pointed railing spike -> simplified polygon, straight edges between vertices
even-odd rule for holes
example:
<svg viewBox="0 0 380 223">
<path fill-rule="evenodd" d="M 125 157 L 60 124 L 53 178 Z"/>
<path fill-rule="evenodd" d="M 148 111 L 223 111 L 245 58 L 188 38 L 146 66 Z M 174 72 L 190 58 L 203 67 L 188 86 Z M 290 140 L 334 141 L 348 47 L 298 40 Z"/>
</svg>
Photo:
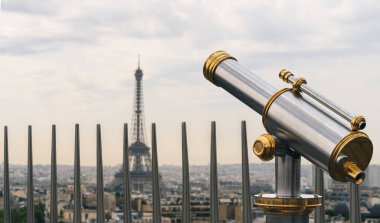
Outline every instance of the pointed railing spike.
<svg viewBox="0 0 380 223">
<path fill-rule="evenodd" d="M 325 218 L 324 199 L 324 174 L 322 170 L 318 167 L 314 165 L 315 173 L 315 194 L 320 195 L 322 198 L 321 203 L 322 201 L 322 205 L 318 207 L 316 207 L 315 212 L 315 223 L 323 223 L 325 222 Z"/>
<path fill-rule="evenodd" d="M 157 149 L 156 132 L 156 126 L 154 122 L 152 125 L 152 177 L 153 183 L 152 181 L 153 187 L 153 223 L 161 223 L 161 213 L 160 194 L 159 176 L 158 165 Z"/>
<path fill-rule="evenodd" d="M 252 222 L 251 211 L 251 204 L 250 183 L 250 178 L 249 169 L 248 154 L 247 137 L 246 126 L 246 122 L 242 120 L 241 125 L 241 130 L 242 152 L 242 181 L 243 213 L 243 223 L 250 223 Z"/>
<path fill-rule="evenodd" d="M 361 222 L 360 200 L 360 189 L 359 185 L 353 184 L 355 183 L 350 183 L 350 207 L 349 214 L 350 222 L 352 223 L 356 223 Z"/>
<path fill-rule="evenodd" d="M 132 216 L 131 199 L 130 178 L 129 163 L 128 132 L 128 124 L 124 124 L 123 145 L 123 174 L 124 178 L 123 182 L 124 194 L 123 193 L 124 199 L 124 223 L 132 223 Z"/>
<path fill-rule="evenodd" d="M 188 150 L 187 140 L 186 123 L 182 121 L 182 184 L 183 188 L 182 201 L 182 222 L 191 222 L 191 213 L 190 192 L 189 171 Z"/>
<path fill-rule="evenodd" d="M 27 184 L 27 215 L 28 223 L 34 223 L 34 203 L 33 190 L 34 192 L 33 183 L 33 165 L 32 146 L 32 126 L 29 125 L 28 128 L 28 165 Z"/>
<path fill-rule="evenodd" d="M 57 203 L 57 170 L 56 151 L 56 127 L 54 124 L 52 127 L 52 135 L 51 154 L 51 188 L 50 207 L 50 222 L 58 222 Z"/>
<path fill-rule="evenodd" d="M 81 218 L 81 192 L 80 171 L 80 145 L 79 128 L 79 124 L 75 124 L 75 143 L 74 172 L 74 223 L 82 223 Z"/>
<path fill-rule="evenodd" d="M 10 196 L 10 191 L 9 172 L 9 166 L 8 147 L 8 129 L 6 125 L 4 128 L 4 222 L 7 223 L 11 223 L 11 215 Z"/>
<path fill-rule="evenodd" d="M 103 174 L 103 170 L 102 151 L 101 132 L 101 128 L 100 124 L 97 124 L 97 137 L 96 135 L 97 141 L 96 140 L 97 150 L 97 223 L 104 223 L 105 216 L 104 215 L 104 193 Z"/>
<path fill-rule="evenodd" d="M 218 208 L 219 208 L 218 187 L 217 165 L 217 158 L 216 137 L 216 125 L 214 120 L 211 124 L 211 145 L 210 166 L 210 215 L 211 221 L 209 222 L 215 223 L 219 223 L 219 213 Z"/>
</svg>

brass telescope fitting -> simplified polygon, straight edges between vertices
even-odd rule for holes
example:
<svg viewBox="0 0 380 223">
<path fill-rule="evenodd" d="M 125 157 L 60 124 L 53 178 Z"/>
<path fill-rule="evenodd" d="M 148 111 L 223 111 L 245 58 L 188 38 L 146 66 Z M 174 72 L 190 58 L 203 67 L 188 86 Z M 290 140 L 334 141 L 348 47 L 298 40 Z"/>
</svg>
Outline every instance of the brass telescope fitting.
<svg viewBox="0 0 380 223">
<path fill-rule="evenodd" d="M 236 59 L 224 51 L 216 51 L 208 57 L 204 64 L 203 71 L 204 77 L 212 83 L 218 86 L 215 82 L 214 79 L 214 75 L 216 70 L 220 63 L 227 59 L 231 59 L 236 60 Z"/>
<path fill-rule="evenodd" d="M 280 197 L 275 194 L 259 194 L 255 196 L 255 206 L 261 207 L 265 213 L 287 215 L 301 215 L 310 214 L 316 207 L 321 206 L 322 200 L 321 196 L 316 195 L 312 195 L 302 194 L 297 197 Z"/>
<path fill-rule="evenodd" d="M 301 92 L 301 85 L 303 84 L 307 84 L 307 83 L 306 79 L 305 79 L 301 77 L 297 78 L 292 84 L 293 88 L 293 93 L 297 93 Z"/>
<path fill-rule="evenodd" d="M 255 155 L 259 158 L 264 161 L 269 161 L 273 159 L 275 155 L 276 143 L 275 137 L 269 134 L 263 134 L 254 142 L 253 147 L 253 151 Z"/>
<path fill-rule="evenodd" d="M 363 182 L 365 178 L 365 173 L 353 162 L 348 162 L 350 161 L 346 162 L 345 163 L 343 167 L 343 168 L 348 175 L 349 179 L 355 183 L 355 184 L 359 184 Z"/>
<path fill-rule="evenodd" d="M 364 116 L 358 115 L 360 116 L 356 116 L 352 119 L 351 120 L 351 126 L 353 131 L 355 131 L 360 130 L 365 128 L 366 124 L 366 120 L 365 120 Z"/>
<path fill-rule="evenodd" d="M 365 173 L 361 170 L 355 162 L 349 160 L 347 156 L 345 155 L 340 155 L 337 159 L 337 163 L 342 169 L 345 172 L 347 180 L 356 184 L 360 184 L 364 181 L 365 177 Z"/>
<path fill-rule="evenodd" d="M 301 85 L 303 84 L 307 84 L 307 82 L 305 78 L 300 77 L 296 78 L 293 73 L 285 69 L 282 69 L 279 74 L 279 78 L 283 80 L 284 82 L 292 84 L 293 89 L 293 93 L 298 93 L 302 91 L 301 89 Z"/>
<path fill-rule="evenodd" d="M 279 78 L 283 80 L 284 82 L 289 83 L 290 83 L 289 81 L 289 77 L 292 76 L 294 76 L 291 72 L 285 69 L 282 69 L 279 74 Z"/>
<path fill-rule="evenodd" d="M 367 168 L 372 156 L 372 143 L 366 134 L 362 132 L 356 131 L 351 133 L 342 139 L 336 146 L 334 150 L 330 156 L 329 169 L 330 176 L 335 180 L 343 182 L 348 181 L 358 184 L 362 183 L 365 179 L 365 175 L 363 171 Z"/>
</svg>

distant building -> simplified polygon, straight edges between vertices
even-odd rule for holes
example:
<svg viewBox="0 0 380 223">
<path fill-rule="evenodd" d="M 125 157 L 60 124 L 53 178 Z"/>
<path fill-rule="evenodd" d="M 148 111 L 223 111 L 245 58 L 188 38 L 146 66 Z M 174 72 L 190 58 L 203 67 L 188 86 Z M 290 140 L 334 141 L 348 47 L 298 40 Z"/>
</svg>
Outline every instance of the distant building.
<svg viewBox="0 0 380 223">
<path fill-rule="evenodd" d="M 380 165 L 370 165 L 368 169 L 368 173 L 369 177 L 366 177 L 369 182 L 368 183 L 370 187 L 380 187 Z"/>
</svg>

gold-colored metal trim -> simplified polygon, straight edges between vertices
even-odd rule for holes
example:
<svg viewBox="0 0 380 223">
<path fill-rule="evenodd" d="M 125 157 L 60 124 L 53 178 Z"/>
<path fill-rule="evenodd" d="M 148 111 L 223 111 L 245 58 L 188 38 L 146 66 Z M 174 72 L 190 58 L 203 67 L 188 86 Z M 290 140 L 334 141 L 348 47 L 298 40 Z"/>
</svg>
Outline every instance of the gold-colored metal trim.
<svg viewBox="0 0 380 223">
<path fill-rule="evenodd" d="M 231 59 L 236 60 L 236 59 L 224 51 L 217 51 L 213 53 L 207 58 L 207 59 L 204 64 L 203 71 L 204 77 L 208 80 L 214 84 L 218 86 L 214 81 L 214 75 L 216 70 L 220 63 L 227 59 Z"/>
<path fill-rule="evenodd" d="M 284 88 L 277 92 L 273 95 L 271 97 L 268 101 L 264 108 L 262 116 L 262 122 L 265 128 L 266 128 L 266 120 L 267 114 L 270 108 L 270 107 L 272 104 L 279 96 L 288 91 L 290 91 L 293 89 L 289 88 Z"/>
<path fill-rule="evenodd" d="M 356 163 L 348 161 L 349 162 L 345 162 L 343 166 L 344 171 L 345 171 L 351 180 L 352 181 L 356 184 L 359 184 L 363 182 L 365 178 L 365 174 L 364 174 L 363 170 L 360 169 L 356 164 Z"/>
<path fill-rule="evenodd" d="M 255 205 L 262 208 L 265 213 L 275 214 L 292 215 L 299 215 L 310 214 L 313 210 L 315 208 L 321 205 L 321 196 L 315 195 L 312 196 L 308 195 L 302 195 L 302 194 L 298 197 L 285 197 L 271 196 L 271 193 L 267 198 L 261 194 L 258 195 L 255 195 Z"/>
<path fill-rule="evenodd" d="M 275 154 L 276 144 L 276 142 L 275 137 L 269 134 L 263 134 L 254 142 L 253 147 L 253 151 L 256 156 L 260 159 L 264 161 L 268 161 L 272 160 Z"/>
<path fill-rule="evenodd" d="M 293 93 L 299 93 L 301 90 L 301 85 L 303 84 L 307 84 L 307 83 L 306 79 L 305 79 L 301 77 L 297 78 L 292 84 L 293 88 Z"/>
<path fill-rule="evenodd" d="M 356 130 L 364 129 L 359 126 L 361 125 L 359 124 L 364 123 L 365 125 L 366 121 L 365 119 L 364 116 L 358 115 L 360 116 L 355 116 L 351 121 L 351 126 L 353 131 L 358 131 Z"/>
<path fill-rule="evenodd" d="M 294 76 L 293 73 L 292 73 L 289 71 L 285 69 L 282 69 L 279 74 L 279 78 L 283 80 L 284 82 L 289 83 L 290 83 L 289 78 L 290 76 Z"/>
<path fill-rule="evenodd" d="M 330 156 L 329 164 L 328 169 L 330 175 L 334 180 L 342 182 L 348 182 L 350 177 L 348 170 L 341 167 L 337 162 L 339 156 L 344 155 L 351 158 L 349 161 L 355 163 L 360 170 L 364 171 L 368 166 L 372 157 L 373 151 L 373 145 L 371 141 L 367 135 L 363 132 L 355 131 L 357 132 L 352 132 L 343 138 L 335 147 L 333 151 Z M 356 182 L 360 185 L 361 180 Z"/>
</svg>

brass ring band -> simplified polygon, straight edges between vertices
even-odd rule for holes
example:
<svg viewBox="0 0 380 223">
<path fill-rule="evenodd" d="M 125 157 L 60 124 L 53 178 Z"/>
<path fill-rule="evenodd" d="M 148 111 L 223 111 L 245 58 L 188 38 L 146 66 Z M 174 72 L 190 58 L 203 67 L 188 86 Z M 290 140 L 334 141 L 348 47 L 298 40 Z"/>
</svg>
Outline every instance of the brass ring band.
<svg viewBox="0 0 380 223">
<path fill-rule="evenodd" d="M 265 213 L 277 214 L 292 215 L 302 215 L 311 213 L 315 207 L 321 206 L 321 196 L 315 195 L 305 195 L 301 194 L 300 197 L 279 197 L 269 194 L 269 196 L 265 197 L 265 194 L 255 195 L 255 206 L 261 207 Z"/>
<path fill-rule="evenodd" d="M 281 78 L 284 82 L 289 83 L 290 83 L 289 81 L 289 77 L 292 76 L 294 76 L 291 72 L 285 69 L 282 69 L 279 74 L 280 80 Z"/>
<path fill-rule="evenodd" d="M 298 78 L 292 83 L 293 87 L 293 91 L 294 93 L 298 93 L 302 90 L 300 89 L 302 84 L 307 84 L 307 83 L 306 79 L 305 79 L 301 77 Z"/>
<path fill-rule="evenodd" d="M 268 101 L 264 108 L 262 116 L 262 122 L 265 128 L 266 128 L 266 120 L 267 114 L 269 110 L 270 107 L 275 100 L 282 94 L 288 91 L 290 91 L 293 89 L 289 88 L 284 88 L 277 92 L 273 95 L 271 97 Z"/>
<path fill-rule="evenodd" d="M 214 81 L 214 75 L 216 70 L 220 63 L 227 59 L 231 59 L 236 60 L 236 59 L 224 51 L 216 51 L 208 57 L 204 64 L 203 71 L 204 77 L 208 80 L 214 84 L 218 86 Z"/>
<path fill-rule="evenodd" d="M 363 171 L 367 168 L 368 164 L 372 157 L 373 147 L 372 143 L 368 137 L 365 133 L 356 131 L 357 132 L 352 132 L 343 138 L 335 147 L 333 151 L 330 156 L 329 164 L 328 169 L 330 176 L 336 181 L 344 182 L 348 182 L 347 175 L 342 168 L 338 165 L 337 160 L 340 155 L 346 155 L 351 157 L 350 161 L 353 162 Z M 358 147 L 356 146 L 361 145 Z"/>
<path fill-rule="evenodd" d="M 365 116 L 355 116 L 351 121 L 351 126 L 353 131 L 356 131 L 362 129 L 361 127 L 360 129 L 360 123 L 366 123 L 366 121 L 364 117 Z"/>
</svg>

